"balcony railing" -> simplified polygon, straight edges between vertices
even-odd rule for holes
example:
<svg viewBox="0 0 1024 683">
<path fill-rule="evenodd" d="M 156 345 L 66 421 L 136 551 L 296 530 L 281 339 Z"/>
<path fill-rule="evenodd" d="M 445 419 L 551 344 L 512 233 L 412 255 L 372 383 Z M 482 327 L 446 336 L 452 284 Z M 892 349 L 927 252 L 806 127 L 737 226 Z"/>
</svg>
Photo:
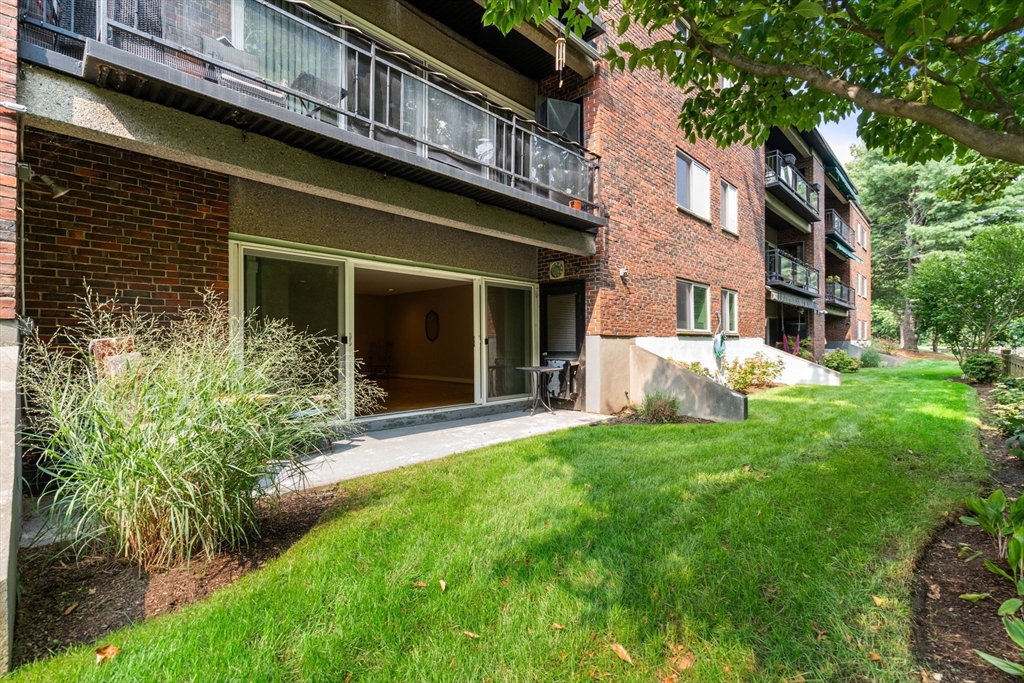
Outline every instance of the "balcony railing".
<svg viewBox="0 0 1024 683">
<path fill-rule="evenodd" d="M 849 225 L 841 218 L 835 210 L 831 209 L 825 213 L 825 227 L 826 235 L 830 235 L 843 241 L 847 247 L 853 248 L 854 240 L 853 232 Z"/>
<path fill-rule="evenodd" d="M 582 147 L 501 106 L 351 27 L 335 24 L 288 0 L 20 0 L 21 39 L 81 60 L 87 37 L 299 114 L 580 210 L 596 211 L 599 191 L 599 159 Z"/>
<path fill-rule="evenodd" d="M 825 299 L 826 303 L 839 305 L 845 307 L 851 308 L 855 307 L 854 289 L 836 280 L 826 280 L 825 285 Z"/>
<path fill-rule="evenodd" d="M 766 154 L 765 176 L 766 184 L 769 188 L 780 185 L 785 187 L 791 197 L 795 197 L 800 203 L 793 208 L 799 209 L 802 215 L 809 220 L 819 220 L 819 192 L 817 188 L 806 180 L 793 164 L 788 161 L 785 155 L 778 151 L 771 151 Z"/>
<path fill-rule="evenodd" d="M 769 249 L 766 253 L 766 282 L 770 285 L 780 285 L 817 295 L 819 291 L 819 271 L 800 260 L 779 249 Z"/>
</svg>

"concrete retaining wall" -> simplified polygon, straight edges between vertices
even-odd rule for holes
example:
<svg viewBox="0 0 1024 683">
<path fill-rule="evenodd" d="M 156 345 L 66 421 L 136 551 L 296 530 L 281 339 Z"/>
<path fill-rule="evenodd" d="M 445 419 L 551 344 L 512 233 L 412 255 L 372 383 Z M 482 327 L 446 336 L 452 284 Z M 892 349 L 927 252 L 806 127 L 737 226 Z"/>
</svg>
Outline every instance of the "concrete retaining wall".
<svg viewBox="0 0 1024 683">
<path fill-rule="evenodd" d="M 835 349 L 843 349 L 852 357 L 859 358 L 865 349 L 857 344 L 845 340 L 828 342 L 826 348 L 830 350 Z M 887 367 L 892 367 L 905 364 L 909 359 L 906 358 L 880 353 L 880 366 Z"/>
<path fill-rule="evenodd" d="M 680 403 L 678 414 L 717 421 L 741 421 L 747 419 L 747 396 L 729 389 L 711 380 L 689 371 L 657 355 L 638 346 L 630 346 L 629 351 L 630 385 L 630 396 L 636 404 L 640 403 L 645 395 L 656 392 L 664 392 L 676 396 Z"/>
<path fill-rule="evenodd" d="M 735 359 L 746 359 L 759 352 L 772 359 L 781 358 L 786 365 L 779 382 L 783 384 L 807 384 L 837 386 L 841 383 L 840 373 L 766 345 L 761 338 L 726 339 L 725 364 Z M 721 370 L 721 365 L 717 363 L 712 350 L 711 338 L 657 337 L 642 337 L 636 339 L 636 345 L 664 358 L 670 358 L 686 362 L 699 362 L 712 371 Z"/>
</svg>

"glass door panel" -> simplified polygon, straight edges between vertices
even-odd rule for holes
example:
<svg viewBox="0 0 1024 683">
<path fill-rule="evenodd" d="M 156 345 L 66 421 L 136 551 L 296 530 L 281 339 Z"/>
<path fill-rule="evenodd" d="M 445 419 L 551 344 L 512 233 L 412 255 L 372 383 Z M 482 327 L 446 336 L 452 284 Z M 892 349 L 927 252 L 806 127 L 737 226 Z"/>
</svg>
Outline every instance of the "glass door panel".
<svg viewBox="0 0 1024 683">
<path fill-rule="evenodd" d="M 298 332 L 324 337 L 324 352 L 337 357 L 340 372 L 342 358 L 340 345 L 343 327 L 341 314 L 343 265 L 247 253 L 244 258 L 244 286 L 245 316 L 252 316 L 258 321 L 277 319 L 287 320 Z"/>
<path fill-rule="evenodd" d="M 485 288 L 486 295 L 485 326 L 485 341 L 487 376 L 487 399 L 527 395 L 531 389 L 529 375 L 515 368 L 531 365 L 533 361 L 533 290 L 487 284 Z"/>
</svg>

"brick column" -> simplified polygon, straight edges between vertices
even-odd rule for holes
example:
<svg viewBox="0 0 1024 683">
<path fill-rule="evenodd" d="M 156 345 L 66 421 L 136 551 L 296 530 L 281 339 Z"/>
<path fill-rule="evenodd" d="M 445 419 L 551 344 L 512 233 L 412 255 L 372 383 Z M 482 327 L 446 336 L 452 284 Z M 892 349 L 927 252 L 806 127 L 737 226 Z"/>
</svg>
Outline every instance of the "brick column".
<svg viewBox="0 0 1024 683">
<path fill-rule="evenodd" d="M 10 670 L 17 591 L 17 553 L 20 531 L 21 501 L 20 478 L 21 474 L 20 451 L 17 444 L 18 395 L 17 390 L 18 346 L 17 317 L 17 214 L 16 207 L 18 182 L 16 174 L 18 130 L 18 115 L 14 112 L 0 108 L 0 675 Z M 17 0 L 0 0 L 0 102 L 15 102 L 17 98 Z"/>
</svg>

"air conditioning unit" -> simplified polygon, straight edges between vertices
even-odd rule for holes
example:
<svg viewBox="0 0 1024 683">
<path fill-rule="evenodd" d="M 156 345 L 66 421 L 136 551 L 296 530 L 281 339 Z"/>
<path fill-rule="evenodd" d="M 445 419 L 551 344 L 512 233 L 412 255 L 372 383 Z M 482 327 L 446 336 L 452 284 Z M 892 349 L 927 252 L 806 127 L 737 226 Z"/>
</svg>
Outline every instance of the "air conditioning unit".
<svg viewBox="0 0 1024 683">
<path fill-rule="evenodd" d="M 538 98 L 536 110 L 537 121 L 543 126 L 576 143 L 582 144 L 581 135 L 581 129 L 582 113 L 580 104 L 551 98 Z"/>
</svg>

